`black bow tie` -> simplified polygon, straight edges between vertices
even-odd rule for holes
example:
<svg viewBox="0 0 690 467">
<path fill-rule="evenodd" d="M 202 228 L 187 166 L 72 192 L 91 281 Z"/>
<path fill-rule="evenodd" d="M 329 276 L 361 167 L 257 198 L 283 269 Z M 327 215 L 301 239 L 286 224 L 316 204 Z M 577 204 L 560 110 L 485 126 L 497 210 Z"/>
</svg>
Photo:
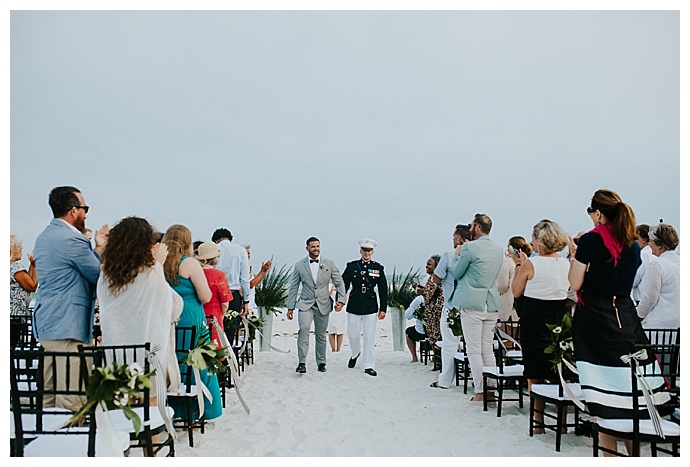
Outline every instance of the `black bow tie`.
<svg viewBox="0 0 690 467">
<path fill-rule="evenodd" d="M 318 263 L 319 261 L 319 259 L 315 259 L 315 260 L 310 259 L 310 263 Z"/>
</svg>

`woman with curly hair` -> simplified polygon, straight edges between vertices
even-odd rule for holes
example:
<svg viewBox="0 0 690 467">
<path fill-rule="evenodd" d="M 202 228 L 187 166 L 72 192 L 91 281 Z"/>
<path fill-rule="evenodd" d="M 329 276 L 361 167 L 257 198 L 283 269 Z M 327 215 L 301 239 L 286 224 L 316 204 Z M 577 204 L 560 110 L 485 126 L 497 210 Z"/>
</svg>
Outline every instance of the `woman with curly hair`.
<svg viewBox="0 0 690 467">
<path fill-rule="evenodd" d="M 182 310 L 182 298 L 168 286 L 163 273 L 163 263 L 167 254 L 166 246 L 154 242 L 154 229 L 144 218 L 126 217 L 110 230 L 101 263 L 101 273 L 97 284 L 103 345 L 117 345 L 150 343 L 152 349 L 159 348 L 156 354 L 165 372 L 167 388 L 177 390 L 180 384 L 180 376 L 174 349 L 174 322 L 178 320 Z"/>
<path fill-rule="evenodd" d="M 203 305 L 211 300 L 212 293 L 200 263 L 193 255 L 193 246 L 191 232 L 185 225 L 175 224 L 168 228 L 163 238 L 163 243 L 168 247 L 168 255 L 165 261 L 164 270 L 166 280 L 178 294 L 183 298 L 184 305 L 177 327 L 194 327 L 196 331 L 196 340 L 211 341 Z M 204 420 L 210 420 L 222 416 L 222 409 L 219 384 L 217 374 L 209 374 L 207 370 L 199 370 L 200 378 L 211 394 L 212 400 L 204 396 Z M 187 412 L 186 404 L 171 400 L 176 418 L 186 418 Z M 196 343 L 187 342 L 182 344 L 187 348 L 192 349 L 196 347 Z M 199 408 L 194 406 L 192 418 L 198 418 Z M 180 363 L 180 372 L 186 371 L 186 363 Z M 178 359 L 183 360 L 186 356 L 178 353 Z"/>
</svg>

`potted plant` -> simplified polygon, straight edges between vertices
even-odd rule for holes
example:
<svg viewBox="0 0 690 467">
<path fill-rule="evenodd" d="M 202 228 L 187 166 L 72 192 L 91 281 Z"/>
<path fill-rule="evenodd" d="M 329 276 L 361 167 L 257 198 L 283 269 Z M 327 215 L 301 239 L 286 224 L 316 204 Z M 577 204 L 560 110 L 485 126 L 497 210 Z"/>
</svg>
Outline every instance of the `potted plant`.
<svg viewBox="0 0 690 467">
<path fill-rule="evenodd" d="M 271 342 L 272 325 L 273 317 L 280 313 L 280 309 L 286 306 L 288 292 L 287 288 L 290 276 L 290 270 L 285 264 L 277 269 L 271 268 L 260 283 L 255 287 L 255 302 L 258 308 L 259 319 L 263 321 L 263 325 L 260 336 L 260 351 L 269 350 Z"/>
<path fill-rule="evenodd" d="M 400 351 L 404 350 L 404 325 L 405 321 L 404 316 L 405 309 L 407 309 L 412 301 L 417 295 L 412 286 L 413 282 L 417 281 L 419 274 L 419 269 L 413 270 L 412 268 L 405 274 L 396 272 L 394 267 L 392 275 L 388 284 L 388 312 L 391 316 L 393 341 L 393 347 L 395 351 Z"/>
</svg>

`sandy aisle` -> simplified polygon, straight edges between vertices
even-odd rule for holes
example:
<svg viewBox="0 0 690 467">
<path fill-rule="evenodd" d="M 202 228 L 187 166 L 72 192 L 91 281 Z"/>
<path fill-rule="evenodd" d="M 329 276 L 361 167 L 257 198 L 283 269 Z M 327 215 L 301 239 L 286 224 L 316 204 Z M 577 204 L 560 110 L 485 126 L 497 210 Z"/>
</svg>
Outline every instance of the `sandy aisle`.
<svg viewBox="0 0 690 467">
<path fill-rule="evenodd" d="M 484 413 L 481 405 L 469 402 L 470 395 L 464 395 L 459 387 L 443 390 L 428 388 L 436 375 L 429 366 L 409 363 L 409 352 L 392 351 L 390 316 L 377 324 L 377 377 L 367 376 L 359 365 L 354 369 L 346 368 L 350 354 L 346 336 L 341 353 L 328 352 L 328 372 L 317 373 L 313 355 L 313 336 L 305 375 L 295 374 L 297 320 L 289 321 L 279 314 L 273 325 L 273 345 L 290 350 L 290 354 L 258 351 L 259 345 L 255 342 L 255 364 L 247 366 L 242 376 L 242 394 L 252 410 L 250 416 L 244 412 L 233 391 L 229 392 L 223 416 L 213 422 L 204 435 L 195 434 L 195 448 L 188 447 L 186 434 L 178 431 L 177 456 L 525 456 L 591 456 L 591 439 L 571 434 L 564 436 L 560 455 L 554 451 L 555 435 L 551 433 L 530 438 L 528 434 L 528 398 L 522 410 L 513 402 L 505 403 L 502 418 L 496 417 L 494 409 Z"/>
</svg>

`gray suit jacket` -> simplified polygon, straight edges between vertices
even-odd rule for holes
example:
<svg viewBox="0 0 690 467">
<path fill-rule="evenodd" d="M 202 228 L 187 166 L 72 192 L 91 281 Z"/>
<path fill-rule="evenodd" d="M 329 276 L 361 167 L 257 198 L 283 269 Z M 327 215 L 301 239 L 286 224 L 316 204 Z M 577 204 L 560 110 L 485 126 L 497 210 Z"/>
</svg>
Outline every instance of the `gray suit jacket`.
<svg viewBox="0 0 690 467">
<path fill-rule="evenodd" d="M 73 230 L 62 220 L 54 218 L 36 240 L 34 251 L 38 283 L 34 316 L 34 334 L 38 340 L 56 340 L 73 339 L 83 342 L 90 342 L 92 335 L 96 284 L 100 273 L 100 259 L 92 249 L 89 240 L 82 234 Z"/>
<path fill-rule="evenodd" d="M 310 267 L 309 258 L 307 257 L 295 264 L 288 288 L 287 309 L 295 309 L 295 304 L 299 310 L 308 310 L 316 304 L 321 314 L 326 315 L 332 311 L 333 303 L 329 293 L 329 284 L 332 280 L 337 290 L 337 296 L 343 302 L 346 295 L 344 284 L 340 273 L 333 261 L 322 257 L 320 258 L 319 267 L 316 283 L 314 282 Z M 300 298 L 297 304 L 298 291 L 300 284 L 302 285 Z"/>
</svg>

